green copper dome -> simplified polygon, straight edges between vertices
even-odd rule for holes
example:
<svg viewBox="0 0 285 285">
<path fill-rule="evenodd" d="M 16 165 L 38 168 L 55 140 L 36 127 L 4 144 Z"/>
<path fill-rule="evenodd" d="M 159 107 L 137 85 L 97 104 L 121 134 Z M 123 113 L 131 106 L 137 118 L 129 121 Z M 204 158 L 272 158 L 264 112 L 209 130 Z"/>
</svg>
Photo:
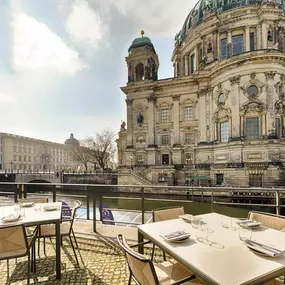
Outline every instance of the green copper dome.
<svg viewBox="0 0 285 285">
<path fill-rule="evenodd" d="M 148 37 L 143 36 L 138 38 L 134 39 L 128 51 L 132 50 L 131 49 L 140 47 L 145 46 L 149 46 L 154 52 L 155 53 L 156 53 L 153 45 L 151 41 Z"/>
<path fill-rule="evenodd" d="M 206 15 L 213 12 L 215 13 L 219 13 L 241 7 L 252 5 L 257 5 L 261 3 L 265 3 L 267 2 L 274 3 L 280 6 L 285 11 L 285 0 L 200 0 L 188 15 L 185 21 L 181 31 L 176 35 L 175 39 L 177 44 L 181 43 L 185 39 L 187 31 L 188 30 L 197 26 L 203 22 Z"/>
</svg>

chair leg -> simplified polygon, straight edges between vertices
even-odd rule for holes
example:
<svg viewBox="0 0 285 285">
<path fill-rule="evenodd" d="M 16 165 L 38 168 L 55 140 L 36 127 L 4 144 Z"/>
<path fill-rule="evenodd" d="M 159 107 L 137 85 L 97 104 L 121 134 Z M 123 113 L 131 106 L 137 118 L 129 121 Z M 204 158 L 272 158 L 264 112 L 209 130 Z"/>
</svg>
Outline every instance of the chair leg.
<svg viewBox="0 0 285 285">
<path fill-rule="evenodd" d="M 34 245 L 32 245 L 31 250 L 31 259 L 30 264 L 31 268 L 31 272 L 34 272 L 34 252 L 35 248 L 34 250 Z"/>
<path fill-rule="evenodd" d="M 36 272 L 36 244 L 34 241 L 33 248 L 33 272 Z"/>
<path fill-rule="evenodd" d="M 155 249 L 155 244 L 153 244 L 152 253 L 151 257 L 151 261 L 153 261 Z"/>
<path fill-rule="evenodd" d="M 79 265 L 79 263 L 75 249 L 72 241 L 71 235 L 69 235 L 69 239 L 74 253 L 77 264 Z"/>
<path fill-rule="evenodd" d="M 166 254 L 163 250 L 163 258 L 165 262 L 166 260 Z"/>
<path fill-rule="evenodd" d="M 40 258 L 40 237 L 38 237 L 38 255 Z"/>
<path fill-rule="evenodd" d="M 28 251 L 28 263 L 27 267 L 28 265 L 27 274 L 27 285 L 31 284 L 30 283 L 30 254 Z"/>
<path fill-rule="evenodd" d="M 46 257 L 46 246 L 45 237 L 43 238 L 44 244 L 44 254 Z"/>
<path fill-rule="evenodd" d="M 76 247 L 77 249 L 78 247 L 78 245 L 76 237 L 74 232 L 72 228 L 72 233 L 75 241 Z"/>
<path fill-rule="evenodd" d="M 132 277 L 132 273 L 130 272 L 128 283 L 128 285 L 131 285 Z"/>
<path fill-rule="evenodd" d="M 9 270 L 10 272 L 9 267 L 9 259 L 7 259 L 7 280 L 6 284 L 7 284 L 11 283 L 9 281 L 10 278 L 9 275 L 10 277 Z"/>
</svg>

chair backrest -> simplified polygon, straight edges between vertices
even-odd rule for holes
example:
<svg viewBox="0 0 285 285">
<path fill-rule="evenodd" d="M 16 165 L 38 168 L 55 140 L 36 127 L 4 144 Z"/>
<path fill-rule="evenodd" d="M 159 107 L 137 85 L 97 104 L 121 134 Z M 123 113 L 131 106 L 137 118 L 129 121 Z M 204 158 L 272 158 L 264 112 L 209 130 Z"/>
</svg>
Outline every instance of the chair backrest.
<svg viewBox="0 0 285 285">
<path fill-rule="evenodd" d="M 284 232 L 285 232 L 285 217 L 269 213 L 255 211 L 251 211 L 248 215 L 248 218 L 263 223 L 263 226 L 277 230 Z"/>
<path fill-rule="evenodd" d="M 24 225 L 19 225 L 15 226 L 9 226 L 1 228 L 0 229 L 0 260 L 4 258 L 5 259 L 11 257 L 13 257 L 13 255 L 17 255 L 19 256 L 20 254 L 24 255 L 28 250 L 28 246 L 27 237 Z"/>
<path fill-rule="evenodd" d="M 73 226 L 74 221 L 76 214 L 77 210 L 81 207 L 82 203 L 80 201 L 76 200 L 73 205 L 71 220 L 70 227 L 69 231 L 71 231 L 71 230 Z"/>
<path fill-rule="evenodd" d="M 172 207 L 170 208 L 164 208 L 156 209 L 152 211 L 153 221 L 154 222 L 169 220 L 173 219 L 177 219 L 180 215 L 184 215 L 184 208 L 182 207 Z"/>
<path fill-rule="evenodd" d="M 30 197 L 32 198 L 27 198 L 19 199 L 20 204 L 23 203 L 33 202 L 34 203 L 48 203 L 48 197 Z"/>
<path fill-rule="evenodd" d="M 124 250 L 129 268 L 131 275 L 135 280 L 138 284 L 149 285 L 156 285 L 160 284 L 157 277 L 154 266 L 151 260 L 144 256 L 136 252 L 132 249 L 130 247 L 126 241 L 125 237 L 123 235 L 119 234 L 117 237 L 118 242 L 122 249 Z"/>
</svg>

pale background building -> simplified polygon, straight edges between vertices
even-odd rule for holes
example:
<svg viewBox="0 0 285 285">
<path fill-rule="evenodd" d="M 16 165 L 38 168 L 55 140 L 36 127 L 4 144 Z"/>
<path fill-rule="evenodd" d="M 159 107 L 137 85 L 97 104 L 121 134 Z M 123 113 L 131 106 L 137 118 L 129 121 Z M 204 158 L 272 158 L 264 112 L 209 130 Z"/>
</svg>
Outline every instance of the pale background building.
<svg viewBox="0 0 285 285">
<path fill-rule="evenodd" d="M 172 57 L 174 72 L 174 78 L 158 79 L 159 59 L 151 40 L 143 35 L 134 40 L 129 49 L 126 59 L 128 70 L 128 84 L 120 89 L 126 94 L 127 114 L 127 128 L 122 123 L 118 141 L 119 184 L 154 184 L 165 183 L 177 185 L 199 184 L 253 186 L 275 186 L 284 184 L 285 142 L 285 127 L 284 123 L 285 109 L 285 32 L 285 2 L 276 0 L 266 1 L 247 0 L 243 1 L 232 0 L 220 1 L 201 0 L 189 14 L 181 30 L 175 37 L 175 46 Z"/>
<path fill-rule="evenodd" d="M 5 133 L 0 133 L 0 170 L 11 172 L 34 172 L 38 171 L 43 172 L 50 172 L 66 170 L 71 171 L 81 171 L 85 170 L 81 162 L 75 159 L 72 154 L 71 148 L 79 146 L 78 140 L 74 138 L 73 134 L 66 140 L 64 144 L 56 143 L 32 138 L 21 136 Z"/>
</svg>

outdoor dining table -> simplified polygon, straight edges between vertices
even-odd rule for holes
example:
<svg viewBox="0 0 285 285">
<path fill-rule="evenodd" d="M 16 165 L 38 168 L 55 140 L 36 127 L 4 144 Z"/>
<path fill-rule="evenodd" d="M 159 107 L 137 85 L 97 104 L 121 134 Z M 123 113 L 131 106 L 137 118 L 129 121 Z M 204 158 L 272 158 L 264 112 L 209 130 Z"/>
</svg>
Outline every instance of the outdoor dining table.
<svg viewBox="0 0 285 285">
<path fill-rule="evenodd" d="M 17 221 L 11 222 L 3 222 L 1 219 L 2 217 L 6 216 L 15 211 L 13 206 L 4 206 L 0 207 L 0 227 L 4 227 L 16 225 L 36 226 L 46 224 L 55 224 L 56 244 L 56 278 L 59 279 L 61 278 L 61 243 L 60 232 L 61 212 L 62 202 L 56 202 L 54 203 L 41 203 L 40 209 L 36 210 L 35 207 L 27 207 L 23 208 L 24 210 L 24 216 L 21 216 Z M 56 210 L 52 211 L 45 211 L 43 210 L 45 206 L 51 206 L 51 205 L 56 207 Z"/>
<path fill-rule="evenodd" d="M 240 284 L 263 284 L 263 283 L 285 274 L 285 254 L 274 258 L 258 255 L 249 249 L 240 239 L 238 231 L 233 228 L 224 228 L 221 222 L 224 216 L 216 213 L 210 213 L 196 216 L 202 218 L 205 229 L 208 229 L 208 240 L 201 241 L 200 236 L 201 231 L 182 219 L 177 219 L 140 225 L 138 227 L 139 234 L 150 240 L 183 265 L 199 278 L 207 284 L 235 285 Z M 252 235 L 251 240 L 264 244 L 272 246 L 281 250 L 285 250 L 285 232 L 282 232 L 261 226 L 252 230 Z M 191 234 L 190 238 L 180 243 L 174 243 L 165 240 L 162 236 L 170 232 L 174 232 L 182 229 Z M 232 219 L 232 225 L 239 227 L 236 223 L 237 219 Z"/>
</svg>

